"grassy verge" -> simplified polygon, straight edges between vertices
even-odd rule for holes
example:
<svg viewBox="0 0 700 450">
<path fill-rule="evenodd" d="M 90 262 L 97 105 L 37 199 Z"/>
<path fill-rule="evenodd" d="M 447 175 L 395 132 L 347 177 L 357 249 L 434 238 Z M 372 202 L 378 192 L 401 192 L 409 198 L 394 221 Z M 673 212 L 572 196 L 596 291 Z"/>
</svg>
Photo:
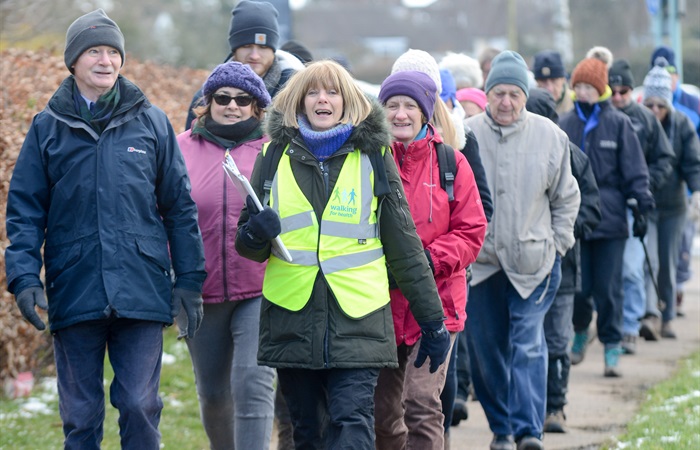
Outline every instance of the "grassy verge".
<svg viewBox="0 0 700 450">
<path fill-rule="evenodd" d="M 628 425 L 626 434 L 620 437 L 615 445 L 611 445 L 603 448 L 610 450 L 630 449 L 649 450 L 671 450 L 700 449 L 700 351 L 689 358 L 680 362 L 678 372 L 670 379 L 648 390 L 647 397 L 636 416 Z"/>
<path fill-rule="evenodd" d="M 160 425 L 162 436 L 161 448 L 168 449 L 198 450 L 208 448 L 208 441 L 202 427 L 199 416 L 199 409 L 190 358 L 184 341 L 176 341 L 177 332 L 174 326 L 165 330 L 164 353 L 160 391 L 164 404 Z M 56 390 L 55 379 L 45 379 L 39 381 L 30 398 L 11 400 L 0 396 L 0 450 L 29 449 L 63 449 L 62 426 L 58 411 L 58 399 Z M 120 449 L 117 411 L 107 401 L 102 450 L 116 450 Z M 109 384 L 114 376 L 107 362 L 105 368 L 105 389 L 109 394 Z"/>
</svg>

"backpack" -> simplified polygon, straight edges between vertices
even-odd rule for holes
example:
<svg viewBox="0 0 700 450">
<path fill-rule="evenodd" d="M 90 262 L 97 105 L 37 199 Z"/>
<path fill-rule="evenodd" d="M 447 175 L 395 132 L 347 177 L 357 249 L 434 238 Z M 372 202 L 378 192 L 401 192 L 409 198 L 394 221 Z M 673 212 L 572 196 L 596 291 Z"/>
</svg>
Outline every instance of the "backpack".
<svg viewBox="0 0 700 450">
<path fill-rule="evenodd" d="M 452 147 L 443 143 L 436 143 L 436 149 L 440 174 L 440 184 L 442 189 L 446 191 L 450 202 L 454 200 L 454 180 L 457 173 L 456 158 Z M 275 174 L 284 149 L 283 145 L 276 143 L 271 143 L 268 147 L 262 159 L 262 168 L 260 177 L 262 184 L 261 189 L 264 193 L 263 205 L 268 203 L 273 180 Z M 380 152 L 374 152 L 369 155 L 374 174 L 374 195 L 380 197 L 389 194 L 390 190 L 382 153 Z"/>
</svg>

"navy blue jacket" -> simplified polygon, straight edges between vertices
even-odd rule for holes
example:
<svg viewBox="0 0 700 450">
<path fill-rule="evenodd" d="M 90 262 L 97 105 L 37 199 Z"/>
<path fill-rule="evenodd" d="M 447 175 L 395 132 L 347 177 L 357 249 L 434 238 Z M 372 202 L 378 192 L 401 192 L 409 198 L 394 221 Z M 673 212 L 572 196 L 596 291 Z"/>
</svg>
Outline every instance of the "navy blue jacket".
<svg viewBox="0 0 700 450">
<path fill-rule="evenodd" d="M 649 188 L 649 173 L 642 150 L 629 118 L 623 113 L 614 108 L 609 100 L 603 100 L 596 104 L 590 116 L 598 119 L 588 120 L 590 129 L 584 133 L 587 123 L 587 117 L 579 103 L 575 101 L 575 108 L 561 117 L 559 124 L 574 144 L 579 145 L 588 157 L 599 188 L 602 219 L 599 225 L 592 231 L 584 233 L 581 239 L 612 239 L 627 238 L 629 234 L 626 212 L 626 201 L 630 198 L 636 199 L 643 214 L 654 208 L 654 201 Z"/>
<path fill-rule="evenodd" d="M 205 277 L 203 245 L 197 222 L 197 209 L 190 195 L 190 181 L 172 127 L 163 111 L 152 105 L 138 88 L 122 76 L 118 77 L 121 99 L 104 131 L 99 135 L 77 114 L 73 99 L 74 76 L 68 76 L 53 95 L 45 109 L 34 117 L 17 160 L 10 186 L 7 207 L 7 234 L 11 243 L 5 252 L 8 286 L 15 295 L 30 286 L 41 286 L 39 275 L 44 264 L 50 328 L 54 331 L 81 322 L 110 316 L 172 323 L 171 311 L 172 289 L 171 264 L 176 277 L 176 286 L 199 292 Z"/>
</svg>

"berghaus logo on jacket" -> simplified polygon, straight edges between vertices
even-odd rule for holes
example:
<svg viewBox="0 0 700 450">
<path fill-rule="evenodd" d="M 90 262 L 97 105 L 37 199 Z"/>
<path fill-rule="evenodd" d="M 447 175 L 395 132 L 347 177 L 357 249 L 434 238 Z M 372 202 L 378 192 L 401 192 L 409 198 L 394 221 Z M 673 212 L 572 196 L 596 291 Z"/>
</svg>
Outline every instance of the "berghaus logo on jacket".
<svg viewBox="0 0 700 450">
<path fill-rule="evenodd" d="M 601 140 L 599 144 L 600 148 L 607 149 L 617 149 L 617 142 L 612 140 Z"/>
<path fill-rule="evenodd" d="M 134 147 L 128 147 L 127 151 L 130 153 L 135 153 L 146 154 L 146 151 L 144 150 L 138 149 Z"/>
</svg>

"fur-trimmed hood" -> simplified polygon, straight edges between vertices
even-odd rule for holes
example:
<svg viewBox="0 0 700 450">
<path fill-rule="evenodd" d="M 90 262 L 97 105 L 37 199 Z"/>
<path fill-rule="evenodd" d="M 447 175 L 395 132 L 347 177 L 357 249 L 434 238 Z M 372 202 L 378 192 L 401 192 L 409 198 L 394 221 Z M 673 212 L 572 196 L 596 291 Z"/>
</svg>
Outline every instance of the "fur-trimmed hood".
<svg viewBox="0 0 700 450">
<path fill-rule="evenodd" d="M 359 148 L 362 152 L 367 153 L 379 151 L 383 147 L 391 148 L 391 136 L 389 132 L 384 110 L 377 100 L 367 95 L 372 107 L 371 111 L 367 118 L 354 128 L 345 145 L 351 144 L 355 148 Z M 269 136 L 272 141 L 281 143 L 285 146 L 300 134 L 297 128 L 283 126 L 283 116 L 281 112 L 273 108 L 267 112 L 264 127 L 265 133 Z"/>
</svg>

